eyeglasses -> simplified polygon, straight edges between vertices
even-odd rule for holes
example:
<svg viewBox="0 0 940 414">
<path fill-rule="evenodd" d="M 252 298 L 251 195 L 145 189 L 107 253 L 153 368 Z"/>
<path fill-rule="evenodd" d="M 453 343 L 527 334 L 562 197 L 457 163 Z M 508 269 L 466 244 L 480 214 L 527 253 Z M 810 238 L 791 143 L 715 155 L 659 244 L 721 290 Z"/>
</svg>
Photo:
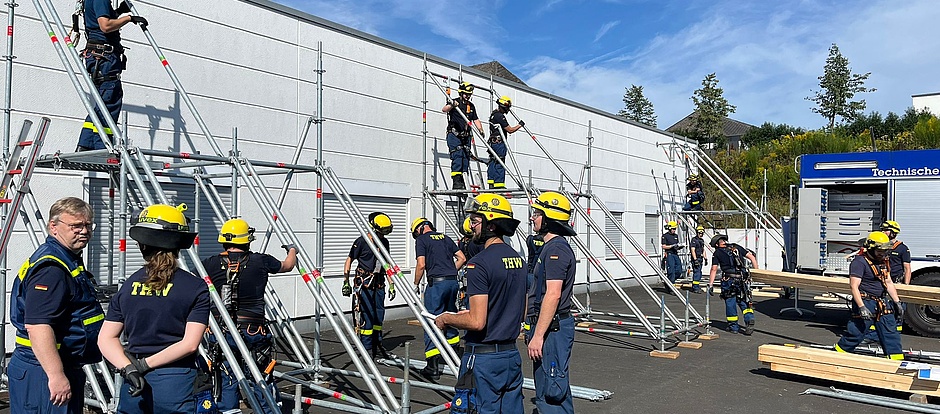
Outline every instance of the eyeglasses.
<svg viewBox="0 0 940 414">
<path fill-rule="evenodd" d="M 62 223 L 69 227 L 73 232 L 80 232 L 85 229 L 92 231 L 97 227 L 96 223 L 90 222 L 70 223 L 66 223 L 60 220 L 57 221 L 60 223 Z"/>
<path fill-rule="evenodd" d="M 470 221 L 470 226 L 473 227 L 480 225 L 483 221 L 484 220 L 479 218 L 473 219 L 473 217 Z"/>
</svg>

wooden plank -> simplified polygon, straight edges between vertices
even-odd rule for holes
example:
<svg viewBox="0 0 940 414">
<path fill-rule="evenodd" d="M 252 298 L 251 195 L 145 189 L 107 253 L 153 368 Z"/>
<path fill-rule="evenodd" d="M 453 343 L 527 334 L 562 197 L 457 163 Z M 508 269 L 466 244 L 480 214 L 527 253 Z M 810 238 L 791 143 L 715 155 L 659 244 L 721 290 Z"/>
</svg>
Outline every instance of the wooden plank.
<svg viewBox="0 0 940 414">
<path fill-rule="evenodd" d="M 679 352 L 673 351 L 663 351 L 655 350 L 648 353 L 652 357 L 670 359 L 677 359 L 679 356 Z"/>
<path fill-rule="evenodd" d="M 878 381 L 856 376 L 839 373 L 825 369 L 821 370 L 776 363 L 770 363 L 771 369 L 773 371 L 805 376 L 822 379 L 872 387 L 907 392 L 914 392 L 927 395 L 940 396 L 940 390 L 935 389 L 937 383 L 933 382 L 934 389 L 930 389 L 920 380 L 912 379 L 912 383 L 908 386 L 901 384 Z"/>
<path fill-rule="evenodd" d="M 851 294 L 848 283 L 848 278 L 839 276 L 821 276 L 782 272 L 762 269 L 752 269 L 750 273 L 754 281 L 780 286 L 790 286 L 808 289 L 813 289 L 838 293 Z M 896 288 L 900 299 L 904 302 L 936 306 L 940 306 L 940 287 L 897 284 Z"/>
<path fill-rule="evenodd" d="M 416 319 L 410 319 L 412 320 L 408 320 L 407 323 L 408 325 L 417 326 L 421 326 L 421 322 Z"/>
<path fill-rule="evenodd" d="M 886 373 L 897 373 L 901 362 L 884 358 L 836 352 L 837 351 L 800 347 L 795 347 L 779 345 L 766 345 L 760 345 L 758 359 L 764 356 L 774 356 L 824 364 L 850 366 L 861 369 Z"/>
<path fill-rule="evenodd" d="M 702 340 L 715 340 L 719 338 L 719 334 L 715 333 L 711 334 L 703 334 L 699 335 L 697 339 Z"/>
<path fill-rule="evenodd" d="M 688 341 L 682 341 L 677 344 L 677 346 L 681 348 L 692 349 L 699 349 L 704 345 L 700 342 Z"/>
<path fill-rule="evenodd" d="M 915 378 L 913 371 L 906 375 L 902 373 L 896 374 L 867 370 L 852 367 L 802 361 L 800 360 L 766 355 L 761 357 L 760 361 L 773 364 L 779 364 L 814 370 L 830 372 L 834 374 L 840 374 L 845 376 L 844 382 L 853 382 L 848 379 L 858 379 L 862 378 L 886 383 L 899 384 L 909 387 Z"/>
</svg>

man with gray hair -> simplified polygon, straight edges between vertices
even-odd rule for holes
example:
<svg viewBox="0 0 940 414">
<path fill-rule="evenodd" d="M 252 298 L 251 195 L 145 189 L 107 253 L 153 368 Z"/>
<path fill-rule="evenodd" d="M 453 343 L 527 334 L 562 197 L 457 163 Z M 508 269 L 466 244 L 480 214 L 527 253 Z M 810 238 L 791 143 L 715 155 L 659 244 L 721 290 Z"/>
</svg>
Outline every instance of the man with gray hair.
<svg viewBox="0 0 940 414">
<path fill-rule="evenodd" d="M 101 361 L 101 354 L 97 346 L 97 338 L 104 319 L 104 313 L 96 298 L 94 276 L 85 269 L 81 253 L 89 241 L 94 226 L 92 209 L 88 203 L 76 197 L 66 197 L 55 202 L 49 211 L 48 237 L 22 266 L 14 280 L 10 308 L 10 320 L 16 329 L 14 350 L 8 366 L 10 404 L 12 414 L 28 412 L 82 414 L 85 377 L 82 365 Z"/>
</svg>

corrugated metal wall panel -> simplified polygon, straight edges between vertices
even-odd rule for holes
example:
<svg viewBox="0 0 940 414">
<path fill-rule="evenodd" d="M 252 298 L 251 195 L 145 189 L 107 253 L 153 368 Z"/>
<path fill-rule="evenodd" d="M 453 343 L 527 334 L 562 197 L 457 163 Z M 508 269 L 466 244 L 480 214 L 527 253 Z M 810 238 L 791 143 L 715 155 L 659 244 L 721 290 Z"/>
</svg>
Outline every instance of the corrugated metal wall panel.
<svg viewBox="0 0 940 414">
<path fill-rule="evenodd" d="M 324 275 L 338 275 L 342 273 L 344 263 L 353 242 L 360 235 L 337 199 L 331 194 L 326 194 L 324 205 L 324 232 L 328 236 L 324 238 Z M 353 200 L 362 212 L 367 215 L 376 211 L 381 211 L 387 214 L 391 219 L 394 227 L 393 231 L 388 237 L 390 244 L 390 252 L 394 260 L 403 268 L 407 267 L 407 242 L 411 240 L 408 227 L 410 223 L 407 213 L 407 199 L 361 196 L 353 196 Z"/>
<path fill-rule="evenodd" d="M 933 179 L 926 180 L 897 180 L 895 184 L 895 218 L 903 228 L 899 238 L 910 248 L 912 256 L 917 257 L 940 254 L 937 241 L 936 231 L 940 223 L 934 210 L 928 206 L 935 206 L 940 205 L 940 181 Z"/>
<path fill-rule="evenodd" d="M 108 283 L 110 269 L 115 269 L 111 275 L 112 283 L 117 283 L 118 273 L 119 219 L 119 212 L 115 213 L 116 219 L 114 223 L 114 242 L 109 248 L 109 233 L 110 207 L 109 184 L 107 179 L 93 178 L 89 180 L 89 201 L 96 216 L 95 220 L 98 226 L 89 243 L 86 266 L 97 275 L 100 283 Z M 200 220 L 199 239 L 200 243 L 199 250 L 200 256 L 204 258 L 223 250 L 217 242 L 217 237 L 222 223 L 215 216 L 204 194 L 201 195 L 199 216 Z M 193 185 L 177 183 L 161 183 L 171 203 L 186 203 L 190 209 L 186 214 L 190 219 L 195 219 L 195 194 Z M 126 277 L 144 265 L 144 261 L 134 240 L 128 236 Z M 216 187 L 227 206 L 231 201 L 228 187 Z M 140 207 L 132 204 L 129 217 L 132 217 L 140 212 Z M 119 209 L 119 193 L 115 192 L 115 210 Z M 188 266 L 194 265 L 184 253 L 183 257 Z"/>
<path fill-rule="evenodd" d="M 660 226 L 660 219 L 658 215 L 652 214 L 645 214 L 645 231 L 644 244 L 645 248 L 650 255 L 659 254 L 660 252 L 660 246 L 658 242 L 661 235 L 659 232 Z"/>
</svg>

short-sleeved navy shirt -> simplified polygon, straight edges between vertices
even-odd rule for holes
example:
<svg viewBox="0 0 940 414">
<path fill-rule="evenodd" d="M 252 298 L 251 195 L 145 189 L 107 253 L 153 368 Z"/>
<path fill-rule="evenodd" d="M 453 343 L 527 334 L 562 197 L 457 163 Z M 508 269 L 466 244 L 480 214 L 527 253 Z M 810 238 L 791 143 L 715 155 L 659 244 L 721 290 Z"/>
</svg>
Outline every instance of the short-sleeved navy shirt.
<svg viewBox="0 0 940 414">
<path fill-rule="evenodd" d="M 887 258 L 888 256 L 891 273 L 891 277 L 894 282 L 903 282 L 904 272 L 904 263 L 911 263 L 911 253 L 908 247 L 902 242 L 898 242 L 897 246 L 888 252 Z"/>
<path fill-rule="evenodd" d="M 448 128 L 460 132 L 470 132 L 470 127 L 461 115 L 461 111 L 471 123 L 472 122 L 479 119 L 475 106 L 470 100 L 465 101 L 461 98 L 454 99 L 454 104 L 452 108 L 448 113 Z"/>
<path fill-rule="evenodd" d="M 357 267 L 366 272 L 379 272 L 381 269 L 377 267 L 377 260 L 375 255 L 364 238 L 361 236 L 355 240 L 350 249 L 348 257 L 357 261 Z M 390 244 L 388 239 L 383 237 L 379 237 L 386 250 L 390 249 Z"/>
<path fill-rule="evenodd" d="M 498 110 L 494 110 L 489 119 L 490 125 L 490 141 L 498 141 L 503 139 L 503 135 L 505 130 L 509 127 L 509 124 L 505 115 L 505 114 Z"/>
<path fill-rule="evenodd" d="M 425 269 L 427 277 L 436 277 L 457 276 L 457 271 L 454 260 L 454 255 L 458 250 L 456 243 L 449 236 L 436 232 L 428 232 L 419 236 L 416 240 L 416 245 L 415 249 L 417 257 L 425 256 Z"/>
<path fill-rule="evenodd" d="M 486 324 L 482 331 L 467 331 L 465 338 L 468 343 L 502 343 L 513 342 L 518 337 L 524 316 L 526 297 L 526 274 L 524 261 L 513 248 L 504 243 L 497 243 L 491 245 L 475 256 L 467 265 L 467 294 L 470 298 L 475 295 L 488 295 Z M 471 300 L 471 312 L 473 304 Z"/>
<path fill-rule="evenodd" d="M 695 257 L 702 260 L 704 253 L 704 248 L 705 244 L 702 237 L 694 236 L 690 242 L 690 246 L 691 250 L 695 252 Z"/>
<path fill-rule="evenodd" d="M 99 43 L 104 43 L 119 47 L 121 44 L 121 38 L 119 29 L 110 33 L 104 33 L 100 28 L 98 21 L 98 17 L 107 17 L 115 20 L 118 16 L 116 12 L 111 6 L 111 0 L 85 0 L 84 5 L 84 19 L 86 31 L 86 38 L 91 41 Z"/>
<path fill-rule="evenodd" d="M 527 303 L 529 307 L 528 314 L 533 316 L 538 314 L 546 291 L 546 281 L 551 280 L 559 280 L 563 282 L 560 300 L 557 308 L 556 313 L 569 312 L 572 304 L 572 291 L 575 279 L 576 261 L 574 253 L 567 240 L 563 237 L 555 237 L 544 244 L 534 270 L 535 280 L 528 293 Z"/>
<path fill-rule="evenodd" d="M 661 242 L 662 245 L 677 245 L 679 242 L 679 238 L 678 234 L 674 234 L 668 231 L 662 235 Z M 677 253 L 678 251 L 675 246 L 671 248 L 666 250 L 666 253 Z"/>
<path fill-rule="evenodd" d="M 859 288 L 860 291 L 880 298 L 886 291 L 883 284 L 876 276 L 872 269 L 871 264 L 863 253 L 854 257 L 849 268 L 849 274 L 851 278 L 860 278 L 861 282 Z M 884 269 L 885 264 L 880 264 L 875 266 L 880 270 Z"/>
<path fill-rule="evenodd" d="M 128 352 L 144 354 L 153 354 L 179 341 L 184 337 L 187 322 L 208 324 L 210 306 L 208 288 L 204 280 L 186 271 L 179 269 L 175 272 L 167 286 L 160 292 L 152 290 L 144 283 L 148 276 L 144 267 L 127 279 L 119 291 L 112 297 L 106 317 L 107 321 L 124 323 L 124 334 L 128 344 L 126 348 Z"/>
<path fill-rule="evenodd" d="M 247 260 L 241 264 L 238 276 L 238 291 L 237 316 L 260 320 L 265 319 L 264 304 L 264 294 L 269 274 L 280 272 L 281 262 L 276 258 L 267 254 L 252 252 L 229 252 L 228 257 L 232 263 L 239 262 L 247 253 Z M 227 285 L 227 264 L 221 255 L 213 255 L 202 262 L 213 283 L 220 291 L 223 285 Z"/>
<path fill-rule="evenodd" d="M 712 258 L 712 265 L 718 265 L 723 273 L 735 274 L 739 274 L 740 270 L 735 267 L 734 260 L 731 254 L 731 249 L 736 249 L 737 253 L 745 265 L 749 261 L 745 256 L 749 253 L 746 249 L 736 244 L 730 243 L 724 248 L 716 248 Z"/>
<path fill-rule="evenodd" d="M 462 237 L 458 243 L 458 248 L 464 255 L 467 261 L 483 250 L 483 245 L 473 242 L 470 237 Z"/>
<path fill-rule="evenodd" d="M 74 291 L 78 288 L 71 280 L 71 275 L 62 267 L 52 262 L 48 262 L 35 269 L 27 280 L 23 288 L 25 292 L 24 307 L 24 324 L 46 324 L 52 327 L 58 339 L 65 337 L 69 328 L 71 319 L 70 302 Z M 81 262 L 80 255 L 72 254 L 72 258 Z M 58 243 L 54 238 L 50 237 L 46 241 Z"/>
<path fill-rule="evenodd" d="M 526 239 L 526 243 L 528 255 L 527 260 L 527 272 L 531 275 L 534 271 L 537 260 L 544 244 L 543 237 L 542 235 L 529 235 Z"/>
</svg>

